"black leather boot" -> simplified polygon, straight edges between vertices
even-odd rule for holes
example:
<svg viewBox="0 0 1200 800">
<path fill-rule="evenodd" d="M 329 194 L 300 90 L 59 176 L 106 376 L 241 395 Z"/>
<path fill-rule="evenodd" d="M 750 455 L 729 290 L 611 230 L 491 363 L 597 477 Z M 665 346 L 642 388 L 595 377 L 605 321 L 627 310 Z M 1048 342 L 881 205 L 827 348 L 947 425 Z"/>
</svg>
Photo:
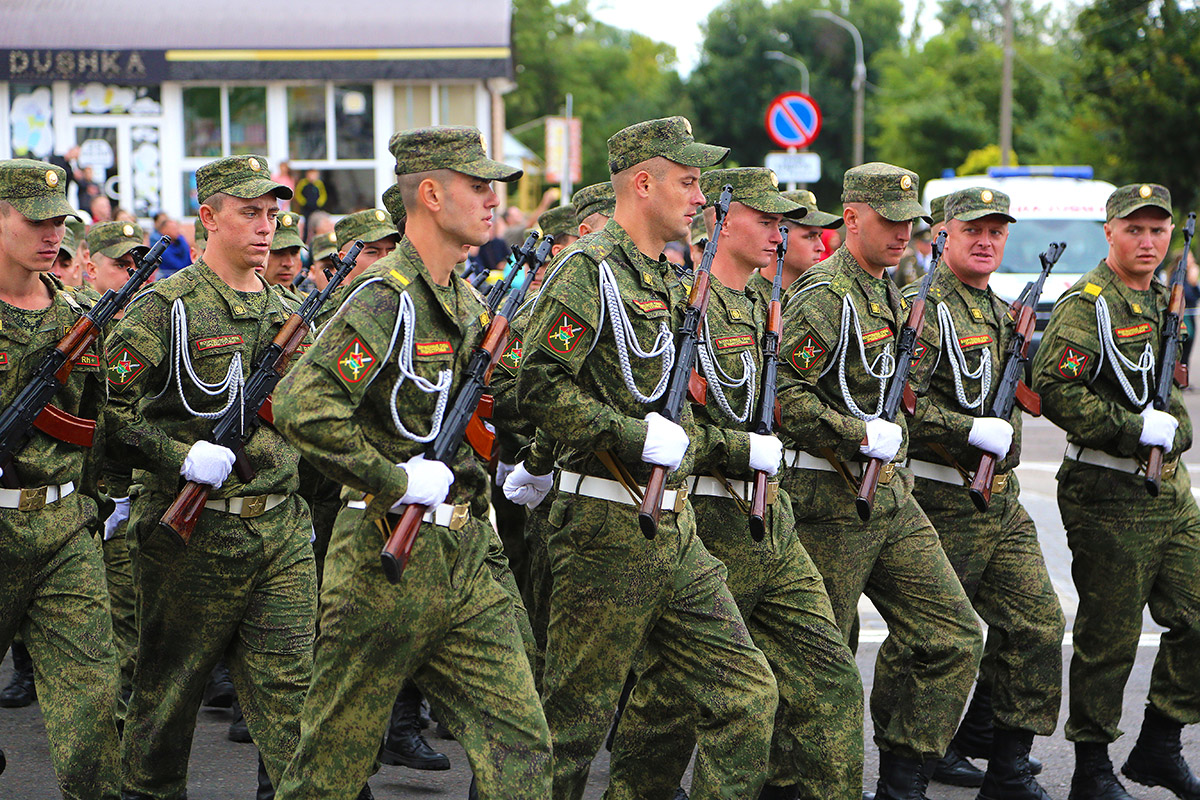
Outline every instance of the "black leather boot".
<svg viewBox="0 0 1200 800">
<path fill-rule="evenodd" d="M 932 775 L 932 780 L 949 785 L 964 787 L 978 787 L 983 785 L 984 777 L 984 772 L 977 767 L 958 751 L 953 741 L 944 756 L 938 760 Z"/>
<path fill-rule="evenodd" d="M 227 668 L 222 659 L 216 663 L 211 671 L 209 680 L 205 688 L 202 703 L 204 707 L 213 708 L 230 708 L 237 699 L 236 691 Z"/>
<path fill-rule="evenodd" d="M 274 800 L 275 796 L 275 790 L 266 769 L 260 752 L 258 756 L 256 800 Z"/>
<path fill-rule="evenodd" d="M 13 659 L 13 673 L 11 681 L 0 693 L 0 707 L 11 708 L 18 708 L 27 707 L 37 700 L 37 694 L 34 679 L 32 661 L 29 653 L 24 643 L 14 641 L 11 648 Z"/>
<path fill-rule="evenodd" d="M 996 728 L 993 735 L 993 747 L 987 770 L 977 800 L 1051 800 L 1030 771 L 1028 756 L 1034 737 L 1033 731 L 1012 730 Z"/>
<path fill-rule="evenodd" d="M 369 784 L 365 783 L 356 799 L 357 800 L 375 800 Z"/>
<path fill-rule="evenodd" d="M 237 713 L 236 719 L 230 724 L 227 734 L 228 739 L 233 742 L 249 744 L 254 742 L 248 728 L 244 715 L 238 705 L 232 707 Z"/>
<path fill-rule="evenodd" d="M 0 749 L 0 774 L 2 774 L 6 767 L 6 758 L 2 749 Z"/>
<path fill-rule="evenodd" d="M 1183 800 L 1200 800 L 1200 781 L 1191 770 L 1181 752 L 1180 736 L 1182 724 L 1164 715 L 1152 706 L 1147 705 L 1143 724 L 1137 741 L 1121 771 L 1127 778 L 1145 786 L 1164 787 Z"/>
<path fill-rule="evenodd" d="M 799 787 L 795 785 L 780 786 L 764 785 L 759 795 L 758 800 L 798 800 L 799 796 Z"/>
<path fill-rule="evenodd" d="M 447 756 L 433 750 L 422 736 L 420 728 L 420 708 L 422 700 L 420 692 L 412 682 L 406 682 L 400 691 L 394 705 L 387 735 L 380 754 L 380 760 L 383 764 L 400 765 L 419 770 L 438 771 L 449 770 L 451 765 Z"/>
<path fill-rule="evenodd" d="M 990 757 L 993 738 L 994 715 L 991 686 L 979 680 L 975 687 L 969 704 L 945 757 L 939 761 L 933 773 L 933 779 L 950 785 L 974 787 L 982 785 L 983 773 L 966 759 L 972 758 L 985 759 Z M 1037 775 L 1042 772 L 1043 764 L 1031 755 L 1028 759 L 1031 775 Z M 956 760 L 950 757 L 956 755 Z"/>
<path fill-rule="evenodd" d="M 688 792 L 682 788 L 683 787 L 678 787 L 672 800 L 689 800 Z"/>
<path fill-rule="evenodd" d="M 1108 745 L 1104 743 L 1084 742 L 1075 742 L 1076 765 L 1071 784 L 1068 800 L 1135 800 L 1124 788 L 1115 775 L 1108 754 Z"/>
<path fill-rule="evenodd" d="M 881 750 L 879 757 L 879 778 L 876 791 L 876 800 L 929 800 L 925 794 L 929 773 L 922 762 L 915 758 L 905 757 Z"/>
</svg>

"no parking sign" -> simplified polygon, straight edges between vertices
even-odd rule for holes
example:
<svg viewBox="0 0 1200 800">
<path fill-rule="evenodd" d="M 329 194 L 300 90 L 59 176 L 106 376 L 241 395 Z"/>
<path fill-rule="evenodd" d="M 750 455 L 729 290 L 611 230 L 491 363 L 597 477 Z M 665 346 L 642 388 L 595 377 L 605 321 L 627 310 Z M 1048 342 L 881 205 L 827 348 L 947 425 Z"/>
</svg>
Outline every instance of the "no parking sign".
<svg viewBox="0 0 1200 800">
<path fill-rule="evenodd" d="M 813 98 L 800 92 L 787 92 L 778 96 L 769 104 L 766 114 L 766 128 L 769 135 L 778 146 L 786 148 L 804 148 L 811 144 L 816 138 L 821 126 L 821 115 L 819 107 Z"/>
</svg>

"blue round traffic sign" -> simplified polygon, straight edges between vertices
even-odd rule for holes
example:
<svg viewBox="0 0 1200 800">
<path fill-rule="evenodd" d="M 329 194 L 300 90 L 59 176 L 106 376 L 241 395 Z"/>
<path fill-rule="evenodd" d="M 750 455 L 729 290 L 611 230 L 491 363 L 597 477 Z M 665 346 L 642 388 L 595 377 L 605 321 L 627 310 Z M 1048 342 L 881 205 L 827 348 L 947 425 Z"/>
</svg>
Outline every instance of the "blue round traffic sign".
<svg viewBox="0 0 1200 800">
<path fill-rule="evenodd" d="M 821 127 L 821 115 L 819 107 L 813 98 L 800 92 L 787 92 L 778 96 L 769 104 L 766 114 L 766 128 L 769 135 L 779 147 L 806 147 L 814 141 Z"/>
</svg>

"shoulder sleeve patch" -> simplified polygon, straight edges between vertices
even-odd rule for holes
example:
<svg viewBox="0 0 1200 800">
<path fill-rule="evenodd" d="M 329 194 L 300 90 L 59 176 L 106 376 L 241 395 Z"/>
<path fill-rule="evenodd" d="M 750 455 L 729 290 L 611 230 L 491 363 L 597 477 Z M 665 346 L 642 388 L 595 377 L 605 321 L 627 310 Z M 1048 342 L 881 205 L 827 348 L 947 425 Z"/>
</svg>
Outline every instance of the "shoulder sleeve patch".
<svg viewBox="0 0 1200 800">
<path fill-rule="evenodd" d="M 498 364 L 510 373 L 515 374 L 519 367 L 523 356 L 523 347 L 522 338 L 517 335 L 513 335 L 505 349 L 498 360 Z"/>
<path fill-rule="evenodd" d="M 807 372 L 820 362 L 823 356 L 827 354 L 828 349 L 815 334 L 810 332 L 804 335 L 797 346 L 793 350 L 790 357 L 791 364 L 800 372 Z"/>
<path fill-rule="evenodd" d="M 590 328 L 571 314 L 563 310 L 558 316 L 553 324 L 547 330 L 545 343 L 550 350 L 561 355 L 568 355 L 573 352 Z"/>
<path fill-rule="evenodd" d="M 146 368 L 146 360 L 128 345 L 121 345 L 109 354 L 109 359 L 107 365 L 107 377 L 110 385 L 122 389 L 134 383 Z"/>
<path fill-rule="evenodd" d="M 913 355 L 910 364 L 914 369 L 919 364 L 921 360 L 928 351 L 928 346 L 922 341 L 919 338 L 914 345 Z"/>
<path fill-rule="evenodd" d="M 1087 353 L 1070 345 L 1066 345 L 1057 363 L 1057 370 L 1063 377 L 1073 380 L 1085 374 L 1085 369 L 1090 357 Z"/>
<path fill-rule="evenodd" d="M 359 337 L 355 335 L 340 353 L 336 365 L 337 371 L 342 380 L 348 384 L 361 384 L 378 365 L 379 361 L 377 357 Z"/>
</svg>

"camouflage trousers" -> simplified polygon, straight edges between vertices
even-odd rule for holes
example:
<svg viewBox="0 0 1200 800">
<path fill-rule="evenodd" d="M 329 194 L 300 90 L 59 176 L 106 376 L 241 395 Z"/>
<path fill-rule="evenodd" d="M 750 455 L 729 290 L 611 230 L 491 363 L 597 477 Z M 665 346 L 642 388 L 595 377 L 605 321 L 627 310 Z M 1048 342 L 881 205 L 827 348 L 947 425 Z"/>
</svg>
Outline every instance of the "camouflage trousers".
<svg viewBox="0 0 1200 800">
<path fill-rule="evenodd" d="M 100 551 L 85 525 L 96 516 L 95 503 L 78 492 L 36 511 L 0 510 L 0 652 L 5 652 L 18 632 L 31 654 L 39 700 L 60 791 L 66 800 L 116 800 L 119 796 L 118 740 L 115 714 L 119 675 Z"/>
<path fill-rule="evenodd" d="M 591 762 L 604 739 L 626 677 L 644 649 L 648 661 L 660 661 L 666 679 L 679 689 L 678 706 L 696 710 L 702 722 L 696 727 L 699 744 L 691 796 L 697 800 L 721 797 L 754 797 L 765 779 L 771 730 L 779 694 L 764 655 L 754 644 L 725 581 L 726 568 L 706 550 L 695 533 L 695 520 L 689 503 L 682 512 L 663 511 L 655 539 L 647 540 L 638 527 L 636 507 L 561 492 L 550 511 L 548 550 L 553 580 L 542 698 L 554 745 L 554 798 L 581 798 Z"/>
<path fill-rule="evenodd" d="M 525 507 L 513 503 L 504 496 L 502 488 L 492 483 L 491 490 L 491 499 L 498 533 L 503 545 L 504 553 L 518 586 L 525 586 L 528 568 L 528 555 L 526 549 L 524 530 L 527 516 Z"/>
<path fill-rule="evenodd" d="M 299 712 L 311 677 L 316 597 L 309 510 L 297 494 L 255 519 L 211 510 L 203 511 L 187 547 L 158 529 L 157 522 L 172 498 L 150 492 L 135 499 L 129 529 L 137 541 L 133 570 L 138 588 L 137 609 L 139 644 L 122 750 L 125 791 L 166 800 L 186 797 L 188 758 L 203 691 L 214 663 L 225 658 L 249 729 L 274 782 L 294 752 L 300 732 Z"/>
<path fill-rule="evenodd" d="M 318 589 L 322 580 L 324 563 L 335 520 L 342 506 L 341 494 L 342 488 L 340 484 L 321 473 L 306 460 L 301 459 L 298 472 L 300 481 L 299 493 L 309 507 L 312 516 L 313 530 L 313 539 L 312 543 Z"/>
<path fill-rule="evenodd" d="M 944 755 L 971 690 L 980 661 L 983 637 L 970 603 L 938 539 L 938 535 L 912 496 L 912 473 L 899 467 L 889 482 L 878 487 L 870 522 L 861 522 L 855 509 L 855 493 L 836 473 L 784 467 L 781 483 L 792 499 L 798 537 L 822 575 L 842 634 L 849 641 L 860 596 L 865 593 L 882 615 L 888 627 L 888 637 L 914 654 L 913 669 L 904 675 L 875 674 L 872 693 L 890 697 L 891 719 L 873 719 L 876 745 L 900 756 L 928 760 Z"/>
<path fill-rule="evenodd" d="M 556 495 L 554 490 L 536 507 L 527 511 L 525 529 L 526 574 L 521 593 L 529 618 L 535 643 L 535 657 L 531 659 L 536 685 L 541 688 L 544 671 L 545 655 L 550 612 L 550 599 L 553 585 L 548 552 L 548 540 L 552 527 L 549 522 L 549 513 Z"/>
<path fill-rule="evenodd" d="M 312 686 L 303 705 L 301 742 L 278 787 L 278 798 L 354 798 L 372 772 L 395 698 L 405 679 L 413 678 L 468 754 L 481 798 L 546 798 L 549 793 L 550 740 L 514 612 L 513 598 L 495 579 L 488 552 L 497 536 L 487 523 L 472 517 L 459 532 L 424 523 L 399 585 L 387 582 L 378 557 L 386 537 L 382 523 L 367 522 L 362 511 L 344 508 L 336 521 L 327 557 Z"/>
<path fill-rule="evenodd" d="M 136 590 L 133 578 L 132 562 L 126 536 L 128 523 L 124 522 L 117 529 L 112 537 L 102 543 L 104 569 L 111 609 L 113 634 L 120 670 L 120 688 L 122 695 L 131 689 L 136 656 L 138 632 L 136 621 Z M 127 713 L 127 704 L 119 695 L 118 716 L 123 720 Z"/>
<path fill-rule="evenodd" d="M 1073 652 L 1069 673 L 1069 715 L 1065 730 L 1068 740 L 1109 743 L 1119 737 L 1123 692 L 1134 663 L 1146 605 L 1155 622 L 1169 630 L 1162 634 L 1150 677 L 1149 703 L 1169 718 L 1185 724 L 1200 722 L 1200 515 L 1185 465 L 1180 463 L 1172 479 L 1163 478 L 1159 497 L 1151 498 L 1145 490 L 1143 477 L 1065 459 L 1058 473 L 1058 501 L 1072 555 L 1072 575 L 1080 600 L 1073 627 Z"/>
<path fill-rule="evenodd" d="M 749 533 L 748 519 L 733 499 L 705 496 L 693 497 L 698 532 L 710 553 L 727 565 L 727 584 L 757 646 L 762 650 L 776 678 L 779 692 L 767 784 L 800 787 L 799 797 L 814 800 L 858 800 L 863 786 L 862 685 L 855 661 L 837 626 L 820 574 L 796 537 L 790 502 L 783 491 L 767 516 L 768 531 L 761 542 L 755 542 Z M 658 659 L 643 667 L 620 722 L 612 754 L 609 797 L 659 799 L 670 797 L 681 780 L 691 756 L 700 720 L 677 677 L 669 675 Z"/>
<path fill-rule="evenodd" d="M 979 679 L 991 688 L 995 722 L 1005 728 L 1029 731 L 1045 736 L 1055 731 L 1062 697 L 1062 644 L 1066 619 L 1049 576 L 1033 522 L 1019 500 L 1019 487 L 1015 474 L 1010 474 L 1005 491 L 993 494 L 987 513 L 978 512 L 964 486 L 916 478 L 913 495 L 936 527 L 941 543 L 975 610 L 988 625 L 987 642 Z M 885 685 L 900 685 L 899 675 L 912 670 L 912 654 L 891 637 L 880 647 L 875 676 L 886 675 Z M 892 698 L 878 691 L 871 696 L 873 718 L 890 719 Z"/>
<path fill-rule="evenodd" d="M 494 579 L 511 599 L 511 616 L 513 623 L 518 629 L 525 652 L 531 666 L 538 657 L 538 650 L 534 637 L 528 613 L 524 605 L 522 596 L 515 576 L 506 555 L 506 549 L 497 533 L 493 530 L 490 520 L 479 520 L 491 533 L 488 550 L 485 562 Z"/>
</svg>

